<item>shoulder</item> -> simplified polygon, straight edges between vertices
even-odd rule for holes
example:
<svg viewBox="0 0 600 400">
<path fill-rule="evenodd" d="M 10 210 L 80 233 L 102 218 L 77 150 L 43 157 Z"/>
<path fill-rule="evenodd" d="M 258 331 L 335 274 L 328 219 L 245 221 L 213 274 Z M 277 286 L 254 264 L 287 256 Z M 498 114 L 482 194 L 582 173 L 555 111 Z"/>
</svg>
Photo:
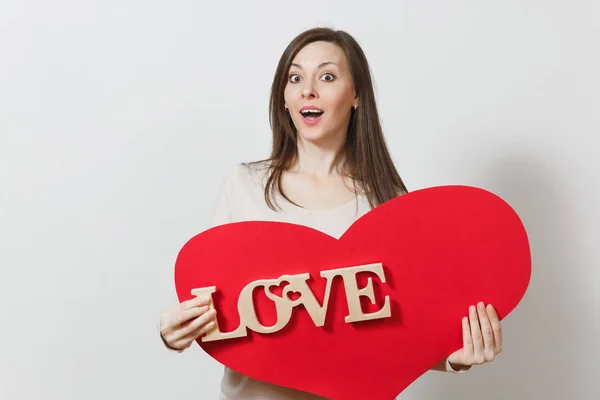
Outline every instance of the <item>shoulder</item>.
<svg viewBox="0 0 600 400">
<path fill-rule="evenodd" d="M 253 213 L 256 208 L 263 202 L 264 178 L 268 170 L 263 163 L 235 163 L 221 172 L 222 177 L 222 181 L 220 190 L 216 200 L 209 226 L 214 226 L 243 219 L 249 213 Z"/>
<path fill-rule="evenodd" d="M 237 188 L 245 188 L 259 186 L 263 186 L 268 177 L 269 169 L 269 163 L 265 161 L 257 161 L 255 162 L 242 162 L 234 164 L 230 168 L 225 174 L 225 180 L 228 185 Z"/>
<path fill-rule="evenodd" d="M 267 179 L 270 170 L 271 162 L 267 160 L 261 160 L 263 161 L 258 161 L 243 163 L 238 164 L 238 168 L 240 169 L 242 174 L 245 174 L 246 179 L 252 179 L 260 182 Z"/>
<path fill-rule="evenodd" d="M 269 172 L 269 162 L 265 161 L 258 161 L 254 162 L 242 162 L 234 164 L 224 173 L 223 189 L 227 192 L 229 196 L 239 198 L 239 197 L 254 196 L 258 193 L 262 194 L 265 188 Z"/>
</svg>

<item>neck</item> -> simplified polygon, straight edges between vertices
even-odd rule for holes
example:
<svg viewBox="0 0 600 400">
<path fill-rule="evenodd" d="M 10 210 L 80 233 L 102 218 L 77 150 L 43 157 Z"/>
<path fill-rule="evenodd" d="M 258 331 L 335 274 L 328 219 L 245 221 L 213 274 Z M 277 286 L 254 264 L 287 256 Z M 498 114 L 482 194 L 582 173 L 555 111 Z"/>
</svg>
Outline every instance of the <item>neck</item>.
<svg viewBox="0 0 600 400">
<path fill-rule="evenodd" d="M 309 174 L 319 178 L 342 174 L 340 169 L 345 157 L 343 150 L 345 139 L 342 135 L 317 142 L 304 140 L 299 134 L 297 147 L 298 153 L 298 157 L 291 169 L 291 171 Z"/>
</svg>

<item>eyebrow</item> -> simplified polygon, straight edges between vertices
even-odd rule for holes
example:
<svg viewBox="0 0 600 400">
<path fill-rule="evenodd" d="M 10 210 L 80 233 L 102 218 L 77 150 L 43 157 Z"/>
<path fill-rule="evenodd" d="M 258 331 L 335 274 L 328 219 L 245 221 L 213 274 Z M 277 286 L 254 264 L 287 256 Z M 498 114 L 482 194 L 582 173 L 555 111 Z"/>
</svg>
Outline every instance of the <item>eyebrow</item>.
<svg viewBox="0 0 600 400">
<path fill-rule="evenodd" d="M 339 67 L 339 65 L 333 62 L 329 61 L 325 61 L 318 65 L 317 69 L 323 68 L 324 67 L 330 64 L 331 64 L 335 65 Z M 301 65 L 294 63 L 292 63 L 291 66 L 298 67 L 296 68 L 303 69 Z"/>
</svg>

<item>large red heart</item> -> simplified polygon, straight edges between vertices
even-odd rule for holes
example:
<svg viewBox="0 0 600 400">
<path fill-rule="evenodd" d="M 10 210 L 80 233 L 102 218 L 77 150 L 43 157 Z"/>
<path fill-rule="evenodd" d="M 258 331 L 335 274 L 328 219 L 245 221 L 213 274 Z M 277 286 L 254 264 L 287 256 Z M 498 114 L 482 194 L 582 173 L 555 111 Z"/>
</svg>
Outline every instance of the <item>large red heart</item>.
<svg viewBox="0 0 600 400">
<path fill-rule="evenodd" d="M 480 301 L 493 304 L 502 320 L 520 303 L 529 283 L 531 268 L 530 249 L 525 229 L 515 211 L 499 197 L 482 189 L 464 186 L 444 186 L 415 191 L 386 202 L 358 219 L 339 240 L 311 228 L 285 223 L 255 221 L 226 224 L 205 231 L 189 240 L 180 251 L 175 266 L 175 285 L 180 302 L 192 298 L 191 289 L 212 286 L 218 287 L 212 299 L 218 312 L 218 325 L 221 332 L 235 331 L 240 321 L 237 309 L 238 296 L 245 284 L 258 279 L 275 279 L 283 275 L 309 272 L 312 278 L 309 282 L 319 302 L 323 303 L 326 283 L 319 273 L 324 270 L 382 262 L 387 280 L 374 279 L 377 304 L 363 303 L 364 312 L 379 310 L 386 295 L 391 299 L 391 317 L 370 321 L 347 323 L 343 320 L 348 311 L 343 284 L 338 280 L 333 284 L 324 327 L 317 327 L 305 309 L 296 306 L 288 326 L 278 332 L 268 335 L 249 331 L 246 337 L 209 342 L 198 341 L 201 347 L 219 362 L 232 369 L 253 378 L 337 399 L 393 399 L 415 380 L 437 363 L 462 346 L 461 318 L 467 315 L 468 306 Z M 267 325 L 275 323 L 275 307 L 262 290 L 254 295 L 260 321 Z M 364 286 L 368 275 L 358 276 L 359 287 Z M 274 286 L 270 293 L 281 295 Z"/>
</svg>

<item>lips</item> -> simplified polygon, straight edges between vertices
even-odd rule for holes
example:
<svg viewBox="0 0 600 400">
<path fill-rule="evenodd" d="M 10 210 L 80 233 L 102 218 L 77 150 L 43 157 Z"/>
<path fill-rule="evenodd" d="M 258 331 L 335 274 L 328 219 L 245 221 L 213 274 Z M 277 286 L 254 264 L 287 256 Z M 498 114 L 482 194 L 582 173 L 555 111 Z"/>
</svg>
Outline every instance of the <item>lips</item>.
<svg viewBox="0 0 600 400">
<path fill-rule="evenodd" d="M 300 109 L 300 114 L 304 122 L 309 125 L 313 125 L 317 123 L 321 118 L 324 113 L 323 109 L 313 106 L 305 106 Z"/>
</svg>

